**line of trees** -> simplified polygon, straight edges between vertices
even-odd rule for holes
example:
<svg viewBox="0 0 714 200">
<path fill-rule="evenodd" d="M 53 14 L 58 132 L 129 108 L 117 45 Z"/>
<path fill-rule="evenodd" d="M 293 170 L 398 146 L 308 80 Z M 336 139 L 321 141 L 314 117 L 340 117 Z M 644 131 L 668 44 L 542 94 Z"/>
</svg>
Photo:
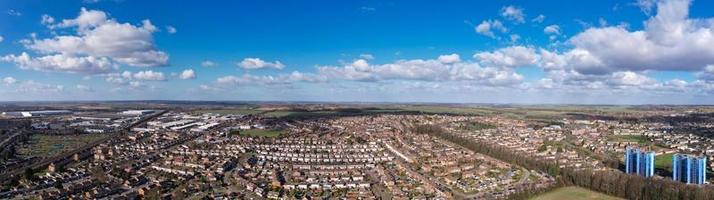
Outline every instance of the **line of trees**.
<svg viewBox="0 0 714 200">
<path fill-rule="evenodd" d="M 447 140 L 479 153 L 530 169 L 547 173 L 556 178 L 557 186 L 579 186 L 610 195 L 633 200 L 655 199 L 660 200 L 709 200 L 714 199 L 714 187 L 707 185 L 689 185 L 664 178 L 646 178 L 635 175 L 630 175 L 614 169 L 610 170 L 600 170 L 565 168 L 561 169 L 556 161 L 541 160 L 534 156 L 515 152 L 502 146 L 485 142 L 467 139 L 448 133 L 439 126 L 435 125 L 416 125 L 411 128 L 412 133 L 427 134 Z M 538 191 L 529 191 L 525 190 L 510 197 L 513 199 L 523 199 L 536 193 L 550 190 L 546 188 Z M 608 160 L 605 164 L 609 166 L 614 165 Z"/>
</svg>

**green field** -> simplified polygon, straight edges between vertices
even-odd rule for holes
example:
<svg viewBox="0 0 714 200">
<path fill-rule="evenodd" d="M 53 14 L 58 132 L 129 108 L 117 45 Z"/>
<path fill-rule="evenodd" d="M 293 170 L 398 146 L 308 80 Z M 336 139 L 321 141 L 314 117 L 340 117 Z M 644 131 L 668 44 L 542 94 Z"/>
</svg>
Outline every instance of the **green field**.
<svg viewBox="0 0 714 200">
<path fill-rule="evenodd" d="M 655 156 L 655 168 L 663 169 L 669 171 L 671 170 L 672 166 L 672 159 L 674 154 L 662 154 L 664 155 L 659 155 Z"/>
<path fill-rule="evenodd" d="M 619 142 L 636 142 L 640 144 L 644 144 L 649 142 L 648 138 L 646 136 L 640 135 L 609 135 L 608 138 L 609 140 Z"/>
<path fill-rule="evenodd" d="M 584 188 L 573 186 L 565 187 L 559 188 L 549 192 L 537 196 L 530 199 L 531 200 L 569 200 L 573 199 L 582 200 L 621 200 L 622 198 L 615 197 L 593 191 Z"/>
<path fill-rule="evenodd" d="M 260 137 L 277 137 L 283 133 L 282 131 L 278 130 L 258 129 L 251 129 L 247 130 L 241 130 L 239 131 L 241 136 Z"/>
<path fill-rule="evenodd" d="M 242 115 L 257 114 L 262 112 L 264 111 L 253 109 L 249 109 L 245 108 L 247 109 L 220 109 L 202 110 L 195 111 L 198 113 L 211 113 L 223 115 Z"/>
<path fill-rule="evenodd" d="M 32 156 L 47 157 L 57 155 L 61 153 L 73 150 L 86 144 L 107 136 L 102 134 L 91 134 L 69 135 L 43 135 L 35 134 L 30 137 L 30 141 L 25 145 L 18 149 L 18 153 L 25 156 Z"/>
</svg>

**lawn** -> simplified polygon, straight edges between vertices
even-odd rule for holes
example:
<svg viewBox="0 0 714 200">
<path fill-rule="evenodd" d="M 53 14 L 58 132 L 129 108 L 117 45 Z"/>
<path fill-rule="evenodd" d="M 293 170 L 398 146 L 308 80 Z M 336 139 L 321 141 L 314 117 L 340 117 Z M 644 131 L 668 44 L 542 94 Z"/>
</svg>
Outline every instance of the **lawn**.
<svg viewBox="0 0 714 200">
<path fill-rule="evenodd" d="M 278 130 L 260 129 L 250 129 L 248 130 L 240 130 L 240 135 L 244 136 L 255 137 L 261 137 L 259 136 L 268 137 L 276 137 L 282 134 L 282 131 Z"/>
<path fill-rule="evenodd" d="M 567 200 L 571 199 L 586 200 L 621 200 L 622 198 L 615 197 L 593 191 L 584 188 L 573 186 L 565 187 L 559 188 L 549 192 L 545 193 L 532 198 L 529 200 Z"/>
<path fill-rule="evenodd" d="M 35 134 L 30 137 L 29 145 L 23 145 L 22 148 L 18 149 L 18 153 L 25 156 L 31 156 L 48 157 L 60 154 L 61 153 L 73 150 L 86 144 L 108 136 L 104 134 L 91 134 L 69 135 L 45 135 Z"/>
<path fill-rule="evenodd" d="M 674 154 L 662 154 L 664 155 L 659 155 L 655 156 L 655 168 L 663 169 L 669 171 L 671 171 L 672 165 L 672 159 Z"/>
<path fill-rule="evenodd" d="M 648 138 L 646 136 L 640 135 L 609 135 L 608 138 L 609 140 L 619 142 L 636 142 L 640 144 L 644 144 L 649 142 Z"/>
</svg>

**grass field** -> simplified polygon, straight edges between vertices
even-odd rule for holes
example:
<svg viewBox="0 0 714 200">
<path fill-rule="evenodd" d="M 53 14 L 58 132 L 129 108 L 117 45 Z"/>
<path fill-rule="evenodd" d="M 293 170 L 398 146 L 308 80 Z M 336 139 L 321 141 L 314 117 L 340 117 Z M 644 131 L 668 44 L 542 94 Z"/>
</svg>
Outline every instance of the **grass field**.
<svg viewBox="0 0 714 200">
<path fill-rule="evenodd" d="M 609 135 L 608 138 L 609 140 L 619 142 L 636 142 L 640 144 L 644 144 L 649 142 L 649 141 L 646 136 L 640 135 Z"/>
<path fill-rule="evenodd" d="M 81 146 L 91 142 L 102 138 L 106 136 L 102 134 L 92 134 L 70 135 L 43 135 L 35 134 L 30 137 L 29 145 L 23 145 L 23 148 L 18 149 L 18 153 L 25 156 L 32 156 L 47 157 L 57 155 L 64 152 L 70 151 Z"/>
<path fill-rule="evenodd" d="M 277 137 L 282 134 L 282 131 L 278 130 L 258 129 L 251 129 L 249 130 L 242 130 L 240 131 L 240 135 L 244 136 L 257 137 L 263 136 L 264 137 Z"/>
<path fill-rule="evenodd" d="M 664 155 L 659 155 L 655 156 L 655 168 L 658 168 L 670 171 L 672 167 L 672 159 L 674 154 L 662 154 Z"/>
<path fill-rule="evenodd" d="M 573 199 L 584 200 L 622 200 L 622 198 L 615 197 L 607 195 L 579 187 L 571 186 L 569 187 L 565 187 L 559 188 L 547 193 L 539 195 L 530 199 L 531 200 L 569 200 Z"/>
<path fill-rule="evenodd" d="M 240 115 L 257 114 L 262 112 L 264 111 L 252 109 L 245 108 L 247 109 L 222 109 L 202 110 L 195 111 L 198 113 L 211 113 L 223 115 L 229 115 L 231 114 Z"/>
</svg>

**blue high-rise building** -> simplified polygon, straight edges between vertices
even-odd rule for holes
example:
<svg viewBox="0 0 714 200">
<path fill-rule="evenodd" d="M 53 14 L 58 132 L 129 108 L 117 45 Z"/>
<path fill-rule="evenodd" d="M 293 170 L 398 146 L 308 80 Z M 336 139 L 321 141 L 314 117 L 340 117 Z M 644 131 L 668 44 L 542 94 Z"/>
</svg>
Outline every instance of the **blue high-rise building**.
<svg viewBox="0 0 714 200">
<path fill-rule="evenodd" d="M 676 154 L 673 157 L 672 166 L 673 176 L 673 180 L 682 182 L 690 184 L 704 184 L 706 180 L 706 158 L 702 156 L 703 157 L 697 157 L 688 155 Z"/>
<path fill-rule="evenodd" d="M 650 177 L 654 175 L 654 171 L 655 153 L 651 152 L 640 151 L 639 149 L 627 147 L 625 155 L 625 168 L 626 166 L 625 172 L 629 174 L 634 173 L 646 177 Z"/>
</svg>

